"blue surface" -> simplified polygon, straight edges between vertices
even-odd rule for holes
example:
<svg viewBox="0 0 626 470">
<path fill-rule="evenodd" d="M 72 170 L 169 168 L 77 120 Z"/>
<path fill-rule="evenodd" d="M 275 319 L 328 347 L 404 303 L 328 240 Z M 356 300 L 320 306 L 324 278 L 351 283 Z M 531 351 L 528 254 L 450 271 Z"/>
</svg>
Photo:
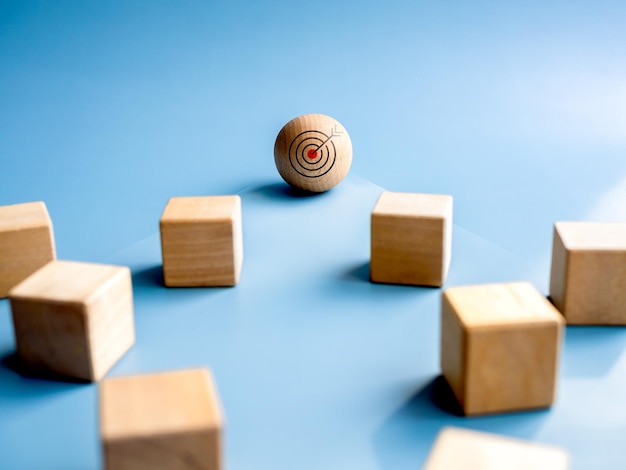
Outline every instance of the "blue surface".
<svg viewBox="0 0 626 470">
<path fill-rule="evenodd" d="M 438 379 L 439 290 L 367 283 L 369 213 L 380 190 L 449 193 L 455 197 L 453 261 L 447 285 L 525 279 L 547 294 L 552 225 L 555 220 L 626 220 L 626 28 L 626 6 L 623 2 L 531 1 L 497 2 L 237 2 L 0 2 L 0 205 L 44 199 L 53 218 L 59 258 L 126 264 L 133 270 L 138 344 L 115 366 L 110 375 L 204 365 L 214 369 L 228 421 L 226 460 L 230 469 L 416 469 L 423 461 L 437 431 L 446 423 L 565 446 L 572 454 L 573 469 L 626 467 L 626 408 L 621 406 L 626 390 L 626 331 L 622 328 L 568 328 L 561 362 L 558 401 L 550 410 L 471 419 L 455 416 Z M 12 371 L 14 341 L 7 301 L 0 304 L 0 469 L 83 469 L 100 467 L 95 386 L 26 379 Z M 243 199 L 245 256 L 241 283 L 232 289 L 166 289 L 161 287 L 158 218 L 169 196 L 240 193 Z M 299 199 L 288 191 L 273 167 L 274 136 L 287 120 L 306 112 L 322 112 L 338 118 L 350 133 L 355 150 L 352 173 L 338 188 L 319 196 Z"/>
</svg>

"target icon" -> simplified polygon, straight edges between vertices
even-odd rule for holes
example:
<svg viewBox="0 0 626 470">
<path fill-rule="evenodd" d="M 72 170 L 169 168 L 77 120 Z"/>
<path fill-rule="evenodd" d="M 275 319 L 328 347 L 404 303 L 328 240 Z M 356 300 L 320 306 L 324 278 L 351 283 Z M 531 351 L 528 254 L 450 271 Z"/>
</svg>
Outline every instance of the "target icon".
<svg viewBox="0 0 626 470">
<path fill-rule="evenodd" d="M 335 164 L 337 156 L 337 150 L 332 139 L 339 136 L 342 132 L 335 126 L 328 135 L 320 130 L 309 130 L 301 132 L 291 141 L 288 153 L 290 162 L 293 169 L 299 174 L 307 178 L 318 178 L 326 174 L 332 169 Z"/>
<path fill-rule="evenodd" d="M 316 192 L 323 192 L 337 185 L 348 173 L 352 159 L 352 146 L 350 136 L 342 125 L 330 116 L 319 114 L 306 114 L 294 118 L 284 125 L 278 134 L 274 147 L 274 159 L 278 172 L 287 183 L 294 187 L 305 191 Z"/>
</svg>

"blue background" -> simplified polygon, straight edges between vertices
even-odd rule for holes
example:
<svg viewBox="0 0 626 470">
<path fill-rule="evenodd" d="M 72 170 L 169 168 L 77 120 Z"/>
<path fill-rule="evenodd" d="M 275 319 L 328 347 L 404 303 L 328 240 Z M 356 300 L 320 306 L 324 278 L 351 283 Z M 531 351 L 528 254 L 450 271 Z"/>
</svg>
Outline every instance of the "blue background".
<svg viewBox="0 0 626 470">
<path fill-rule="evenodd" d="M 626 334 L 622 328 L 568 328 L 562 357 L 558 401 L 551 410 L 469 419 L 454 415 L 438 378 L 439 290 L 369 284 L 369 214 L 381 190 L 445 193 L 455 196 L 453 261 L 447 285 L 524 279 L 547 294 L 552 228 L 554 220 L 626 220 L 626 5 L 620 1 L 530 1 L 501 2 L 331 1 L 302 2 L 270 1 L 0 2 L 0 205 L 45 200 L 53 221 L 59 258 L 125 264 L 134 272 L 137 345 L 115 366 L 110 375 L 203 365 L 214 369 L 228 422 L 226 460 L 230 469 L 416 469 L 424 460 L 437 432 L 445 424 L 481 429 L 567 447 L 574 468 L 625 468 L 626 408 Z M 8 301 L 1 300 L 0 317 L 0 467 L 14 469 L 88 469 L 101 465 L 97 426 L 97 386 L 22 378 L 11 366 L 14 344 Z M 243 199 L 245 256 L 241 283 L 233 289 L 166 289 L 161 287 L 158 218 L 170 196 L 239 193 Z M 350 177 L 330 193 L 308 198 L 295 197 L 280 180 L 273 163 L 273 142 L 281 126 L 294 116 L 318 111 L 337 118 L 351 134 L 355 155 Z"/>
</svg>

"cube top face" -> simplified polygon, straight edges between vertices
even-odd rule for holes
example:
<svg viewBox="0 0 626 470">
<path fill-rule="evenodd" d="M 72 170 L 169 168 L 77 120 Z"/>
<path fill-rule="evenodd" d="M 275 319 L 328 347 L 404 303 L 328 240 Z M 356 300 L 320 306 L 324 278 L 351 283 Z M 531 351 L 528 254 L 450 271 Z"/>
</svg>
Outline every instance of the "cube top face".
<svg viewBox="0 0 626 470">
<path fill-rule="evenodd" d="M 457 428 L 447 427 L 442 430 L 438 436 L 425 466 L 425 470 L 444 470 L 461 468 L 469 470 L 499 470 L 503 469 L 516 470 L 534 469 L 539 470 L 566 470 L 569 466 L 569 457 L 566 451 L 559 448 L 486 433 Z"/>
<path fill-rule="evenodd" d="M 371 216 L 407 217 L 420 218 L 447 218 L 452 216 L 452 196 L 446 195 L 423 194 L 415 193 L 383 192 L 376 203 Z"/>
<path fill-rule="evenodd" d="M 583 222 L 556 222 L 555 229 L 562 241 L 566 249 L 570 250 L 601 251 L 622 251 L 626 252 L 626 223 L 605 223 Z"/>
<path fill-rule="evenodd" d="M 46 207 L 43 202 L 34 202 L 4 206 L 0 206 L 0 233 L 2 232 L 47 226 L 51 226 L 51 221 Z"/>
<path fill-rule="evenodd" d="M 11 290 L 10 297 L 14 299 L 33 300 L 42 300 L 48 302 L 85 304 L 97 296 L 101 290 L 107 289 L 108 284 L 121 276 L 128 276 L 129 272 L 127 267 L 67 261 L 60 261 L 56 260 L 49 263 Z"/>
<path fill-rule="evenodd" d="M 100 390 L 101 435 L 104 440 L 118 440 L 184 433 L 206 429 L 220 429 L 223 420 L 216 388 L 211 373 L 206 369 L 192 369 L 176 371 L 105 379 L 101 382 Z"/>
<path fill-rule="evenodd" d="M 528 282 L 491 284 L 472 286 L 453 287 L 446 290 L 443 295 L 452 306 L 463 325 L 467 328 L 493 328 L 512 325 L 535 323 L 546 323 L 563 324 L 564 320 L 557 310 Z"/>
<path fill-rule="evenodd" d="M 161 223 L 192 223 L 203 222 L 232 221 L 240 211 L 241 205 L 241 200 L 239 196 L 235 195 L 229 195 L 227 196 L 182 197 L 174 197 L 169 200 L 165 208 L 161 218 Z"/>
</svg>

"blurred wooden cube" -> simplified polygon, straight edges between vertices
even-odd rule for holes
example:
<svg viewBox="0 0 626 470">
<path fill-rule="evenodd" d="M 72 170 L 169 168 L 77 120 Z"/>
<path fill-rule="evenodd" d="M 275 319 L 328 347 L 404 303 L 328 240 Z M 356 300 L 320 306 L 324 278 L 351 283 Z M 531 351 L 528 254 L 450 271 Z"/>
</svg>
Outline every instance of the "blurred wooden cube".
<svg viewBox="0 0 626 470">
<path fill-rule="evenodd" d="M 530 283 L 509 283 L 456 287 L 447 289 L 442 296 L 441 319 L 441 369 L 466 415 L 473 415 L 548 407 L 554 402 L 560 349 L 564 320 L 558 311 Z"/>
<path fill-rule="evenodd" d="M 626 325 L 626 223 L 557 222 L 554 228 L 550 290 L 550 296 L 554 304 L 563 314 L 568 324 L 589 325 Z"/>
<path fill-rule="evenodd" d="M 43 202 L 28 203 L 4 206 L 0 206 L 0 298 L 6 297 L 11 289 L 45 264 L 55 259 L 55 247 L 52 223 L 46 207 Z"/>
<path fill-rule="evenodd" d="M 570 457 L 566 451 L 558 447 L 534 443 L 518 439 L 487 433 L 451 427 L 446 427 L 439 434 L 433 446 L 423 469 L 428 470 L 530 470 L 568 470 Z"/>
<path fill-rule="evenodd" d="M 46 375 L 60 375 L 90 381 L 100 380 L 134 343 L 133 299 L 130 271 L 126 267 L 63 261 L 52 261 L 11 290 L 9 295 L 18 353 L 23 363 L 34 372 Z"/>
<path fill-rule="evenodd" d="M 433 286 L 441 286 L 445 281 L 450 263 L 451 251 L 453 196 L 425 194 L 383 192 L 376 203 L 371 216 L 371 244 L 370 277 L 372 282 Z"/>
<path fill-rule="evenodd" d="M 106 470 L 150 470 L 158 468 L 173 470 L 193 469 L 198 470 L 218 470 L 223 468 L 222 449 L 222 434 L 223 420 L 217 391 L 211 373 L 205 369 L 193 369 L 105 379 L 100 383 L 100 429 Z"/>
<path fill-rule="evenodd" d="M 161 244 L 162 250 L 164 280 L 165 286 L 176 287 L 215 286 L 235 286 L 239 280 L 243 259 L 242 219 L 241 200 L 239 196 L 179 197 L 171 198 L 166 206 L 160 221 Z"/>
</svg>

